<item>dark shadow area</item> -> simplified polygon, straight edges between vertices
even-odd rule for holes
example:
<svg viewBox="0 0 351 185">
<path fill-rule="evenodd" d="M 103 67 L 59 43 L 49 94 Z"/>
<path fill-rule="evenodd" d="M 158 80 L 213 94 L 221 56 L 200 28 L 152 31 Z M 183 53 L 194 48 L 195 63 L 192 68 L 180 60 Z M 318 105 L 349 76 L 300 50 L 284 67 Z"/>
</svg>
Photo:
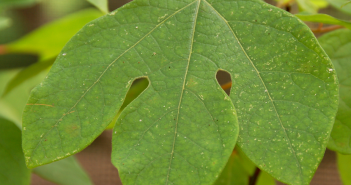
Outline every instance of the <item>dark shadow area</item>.
<svg viewBox="0 0 351 185">
<path fill-rule="evenodd" d="M 218 82 L 221 86 L 223 90 L 227 93 L 228 97 L 230 94 L 230 93 L 232 82 L 231 76 L 228 72 L 221 70 L 219 70 L 216 75 L 216 78 Z"/>
</svg>

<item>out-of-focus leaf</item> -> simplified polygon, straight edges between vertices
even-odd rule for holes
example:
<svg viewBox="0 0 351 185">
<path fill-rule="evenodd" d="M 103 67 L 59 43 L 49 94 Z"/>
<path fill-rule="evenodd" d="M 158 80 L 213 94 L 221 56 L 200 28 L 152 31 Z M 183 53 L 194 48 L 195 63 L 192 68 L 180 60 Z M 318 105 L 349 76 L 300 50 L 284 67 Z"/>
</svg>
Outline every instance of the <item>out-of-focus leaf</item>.
<svg viewBox="0 0 351 185">
<path fill-rule="evenodd" d="M 318 7 L 313 3 L 309 0 L 297 0 L 297 2 L 300 8 L 304 11 L 311 13 L 317 13 L 318 9 Z"/>
<path fill-rule="evenodd" d="M 326 14 L 311 14 L 301 13 L 299 14 L 295 14 L 297 17 L 304 21 L 312 22 L 316 22 L 328 24 L 339 25 L 344 26 L 349 29 L 351 29 L 351 22 L 349 21 L 342 20 L 338 19 Z"/>
<path fill-rule="evenodd" d="M 328 2 L 327 0 L 310 0 L 315 6 L 319 8 L 323 8 L 327 7 L 329 3 Z"/>
<path fill-rule="evenodd" d="M 300 8 L 304 10 L 310 10 L 310 12 L 315 13 L 318 9 L 327 7 L 328 5 L 328 4 L 327 0 L 297 0 L 297 2 Z M 280 1 L 282 0 L 275 0 L 276 2 L 285 3 L 289 2 L 289 1 L 292 3 L 295 1 L 288 0 Z"/>
<path fill-rule="evenodd" d="M 339 108 L 336 117 L 334 125 L 328 145 L 329 149 L 345 154 L 351 154 L 351 141 L 350 143 L 351 135 L 351 31 L 347 29 L 341 29 L 326 34 L 319 38 L 320 43 L 331 59 L 335 67 L 339 81 L 339 92 L 340 96 L 339 103 Z"/>
<path fill-rule="evenodd" d="M 21 125 L 21 118 L 23 109 L 29 96 L 30 91 L 38 84 L 42 81 L 45 76 L 47 72 L 45 71 L 44 71 L 39 74 L 33 77 L 12 90 L 12 92 L 0 98 L 0 115 L 12 121 L 18 125 Z M 0 94 L 2 94 L 5 89 L 8 82 L 20 72 L 20 70 L 16 69 L 18 70 L 14 70 L 0 71 Z"/>
<path fill-rule="evenodd" d="M 327 0 L 332 6 L 341 11 L 346 13 L 351 14 L 351 4 L 348 3 L 351 1 L 347 0 Z"/>
<path fill-rule="evenodd" d="M 236 146 L 236 148 L 235 149 L 240 159 L 240 162 L 244 169 L 248 172 L 250 176 L 254 174 L 256 166 L 255 165 L 245 154 L 240 148 L 241 147 Z"/>
<path fill-rule="evenodd" d="M 342 8 L 347 5 L 351 3 L 351 1 L 350 1 L 346 3 L 341 6 L 341 8 Z"/>
<path fill-rule="evenodd" d="M 0 117 L 0 185 L 29 185 L 30 181 L 30 176 L 31 170 L 27 169 L 24 158 L 21 145 L 21 132 L 19 128 L 13 123 L 5 119 Z"/>
<path fill-rule="evenodd" d="M 86 172 L 84 171 L 74 156 L 72 156 L 62 160 L 33 169 L 33 172 L 38 175 L 45 179 L 60 185 L 91 185 L 93 184 Z"/>
<path fill-rule="evenodd" d="M 275 185 L 276 183 L 275 184 L 275 179 L 270 175 L 266 172 L 265 171 L 261 171 L 259 175 L 258 179 L 256 183 L 256 185 Z"/>
<path fill-rule="evenodd" d="M 37 75 L 41 72 L 48 68 L 54 63 L 55 59 L 55 58 L 51 59 L 50 59 L 44 62 L 39 62 L 35 63 L 19 72 L 15 77 L 11 79 L 11 80 L 7 85 L 2 96 L 5 96 L 16 87 L 25 81 Z"/>
<path fill-rule="evenodd" d="M 101 12 L 95 9 L 88 9 L 70 15 L 58 20 L 45 25 L 32 32 L 20 39 L 9 44 L 5 45 L 5 51 L 11 53 L 33 53 L 41 55 L 41 60 L 45 60 L 56 57 L 63 47 L 71 37 L 81 29 L 84 25 L 93 20 L 103 15 Z"/>
<path fill-rule="evenodd" d="M 247 185 L 249 181 L 250 173 L 250 172 L 246 170 L 244 166 L 242 164 L 240 156 L 234 151 L 231 155 L 225 167 L 219 176 L 214 184 L 215 185 Z"/>
<path fill-rule="evenodd" d="M 0 70 L 6 70 L 10 69 L 21 68 L 29 66 L 33 64 L 38 61 L 38 56 L 30 54 L 9 54 L 1 55 L 0 53 Z"/>
<path fill-rule="evenodd" d="M 0 8 L 17 7 L 22 7 L 29 6 L 34 4 L 39 1 L 37 0 L 1 0 L 0 3 Z"/>
<path fill-rule="evenodd" d="M 108 7 L 108 0 L 86 0 L 91 3 L 102 11 L 102 12 L 107 13 L 109 12 Z"/>
<path fill-rule="evenodd" d="M 226 166 L 218 178 L 215 184 L 216 185 L 247 185 L 249 181 L 249 178 L 254 174 L 256 167 L 247 157 L 241 150 L 238 146 L 232 154 Z M 257 180 L 256 185 L 275 185 L 275 181 L 274 178 L 267 173 L 263 171 L 261 171 L 259 175 Z"/>
<path fill-rule="evenodd" d="M 337 160 L 338 168 L 341 179 L 341 180 L 343 183 L 343 185 L 351 185 L 351 155 L 343 155 L 339 153 L 337 153 Z"/>
<path fill-rule="evenodd" d="M 2 17 L 1 15 L 0 20 L 0 30 L 4 29 L 10 26 L 11 24 L 11 19 L 10 19 L 6 17 Z"/>
<path fill-rule="evenodd" d="M 126 106 L 142 93 L 145 90 L 149 83 L 147 79 L 145 78 L 143 78 L 139 80 L 132 84 L 120 109 L 117 114 L 106 129 L 112 129 L 114 126 L 120 114 Z"/>
</svg>

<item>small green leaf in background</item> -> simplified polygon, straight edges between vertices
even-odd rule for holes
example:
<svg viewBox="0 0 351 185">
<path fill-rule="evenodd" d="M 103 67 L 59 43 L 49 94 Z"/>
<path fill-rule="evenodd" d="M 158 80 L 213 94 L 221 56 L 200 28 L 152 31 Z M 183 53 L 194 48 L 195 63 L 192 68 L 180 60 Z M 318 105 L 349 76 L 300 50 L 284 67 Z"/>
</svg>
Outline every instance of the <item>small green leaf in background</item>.
<svg viewBox="0 0 351 185">
<path fill-rule="evenodd" d="M 86 173 L 82 168 L 74 156 L 72 156 L 62 160 L 49 164 L 32 169 L 34 173 L 45 179 L 55 183 L 59 185 L 91 185 L 93 184 L 89 177 Z"/>
<path fill-rule="evenodd" d="M 321 8 L 326 8 L 329 4 L 327 0 L 310 0 L 314 5 L 320 9 Z"/>
<path fill-rule="evenodd" d="M 0 30 L 4 29 L 10 26 L 11 24 L 11 19 L 8 19 L 10 18 L 0 16 Z"/>
<path fill-rule="evenodd" d="M 89 9 L 74 13 L 56 21 L 51 22 L 43 26 L 23 37 L 18 40 L 8 44 L 4 46 L 5 51 L 9 53 L 32 53 L 40 55 L 40 60 L 48 60 L 52 58 L 56 57 L 63 47 L 72 36 L 76 33 L 87 23 L 103 15 L 101 12 L 95 9 Z"/>
<path fill-rule="evenodd" d="M 344 26 L 349 29 L 351 29 L 351 22 L 349 21 L 342 20 L 338 19 L 326 14 L 313 14 L 304 13 L 294 14 L 303 21 L 313 22 L 329 24 L 335 25 L 339 25 Z"/>
<path fill-rule="evenodd" d="M 107 13 L 109 12 L 108 7 L 108 0 L 89 0 L 87 1 L 93 4 L 93 5 L 100 9 L 103 13 Z"/>
<path fill-rule="evenodd" d="M 43 72 L 35 76 L 13 89 L 13 91 L 5 96 L 0 96 L 0 115 L 12 121 L 18 125 L 21 126 L 22 121 L 21 120 L 22 113 L 25 105 L 29 97 L 30 91 L 44 79 L 47 72 Z M 0 93 L 1 95 L 4 91 L 9 81 L 14 77 L 21 71 L 17 69 L 18 70 L 12 70 L 0 71 Z"/>
<path fill-rule="evenodd" d="M 324 49 L 332 60 L 336 70 L 339 81 L 339 89 L 340 96 L 339 105 L 339 109 L 336 116 L 335 122 L 328 146 L 329 149 L 345 154 L 351 154 L 351 92 L 351 30 L 345 29 L 341 29 L 326 34 L 319 38 L 319 42 Z"/>
<path fill-rule="evenodd" d="M 270 175 L 266 172 L 265 171 L 261 171 L 258 178 L 257 183 L 254 185 L 276 185 L 275 179 Z"/>
<path fill-rule="evenodd" d="M 4 91 L 2 96 L 6 96 L 8 93 L 21 84 L 25 81 L 37 75 L 43 71 L 48 68 L 54 63 L 55 59 L 54 57 L 54 59 L 50 59 L 46 61 L 40 62 L 35 63 L 28 67 L 22 70 L 14 77 L 8 83 Z"/>
<path fill-rule="evenodd" d="M 231 155 L 225 167 L 217 179 L 214 185 L 247 185 L 249 182 L 249 177 L 251 176 L 253 171 L 255 170 L 255 166 L 249 171 L 247 171 L 242 163 L 242 159 L 241 158 L 235 150 Z"/>
<path fill-rule="evenodd" d="M 255 171 L 256 167 L 238 147 L 237 146 L 235 150 L 232 154 L 227 163 L 226 167 L 225 167 L 214 185 L 248 185 L 249 183 L 249 178 L 253 176 Z M 255 185 L 275 185 L 275 179 L 267 173 L 263 171 L 260 171 L 260 172 Z"/>
<path fill-rule="evenodd" d="M 7 8 L 11 7 L 9 8 L 16 7 L 24 7 L 32 5 L 38 2 L 40 0 L 1 0 L 0 3 L 0 8 Z"/>
<path fill-rule="evenodd" d="M 309 0 L 296 0 L 300 8 L 304 11 L 311 13 L 317 13 L 318 9 L 318 7 L 313 3 Z"/>
<path fill-rule="evenodd" d="M 337 153 L 337 160 L 338 168 L 341 180 L 343 184 L 344 185 L 351 185 L 351 155 L 344 155 Z"/>
<path fill-rule="evenodd" d="M 27 169 L 24 158 L 21 145 L 21 132 L 19 128 L 13 123 L 1 117 L 0 118 L 0 185 L 29 185 L 30 179 L 31 170 Z"/>
<path fill-rule="evenodd" d="M 340 7 L 342 8 L 347 5 L 351 3 L 351 1 L 347 2 Z"/>
<path fill-rule="evenodd" d="M 308 184 L 323 156 L 334 121 L 338 103 L 338 81 L 331 62 L 308 27 L 290 13 L 258 0 L 245 1 L 237 0 L 135 0 L 113 12 L 89 23 L 70 40 L 61 52 L 46 79 L 33 90 L 23 114 L 23 146 L 27 164 L 31 168 L 67 157 L 84 149 L 111 123 L 125 99 L 126 93 L 134 80 L 143 77 L 148 78 L 150 84 L 146 90 L 123 110 L 114 128 L 112 162 L 118 168 L 123 184 L 190 184 L 213 183 L 224 167 L 235 145 L 240 126 L 239 146 L 257 166 L 279 180 L 292 184 Z M 227 71 L 234 80 L 229 98 L 214 78 L 219 69 Z"/>
<path fill-rule="evenodd" d="M 346 13 L 351 14 L 351 4 L 349 4 L 349 0 L 327 0 L 333 7 L 341 11 Z"/>
</svg>

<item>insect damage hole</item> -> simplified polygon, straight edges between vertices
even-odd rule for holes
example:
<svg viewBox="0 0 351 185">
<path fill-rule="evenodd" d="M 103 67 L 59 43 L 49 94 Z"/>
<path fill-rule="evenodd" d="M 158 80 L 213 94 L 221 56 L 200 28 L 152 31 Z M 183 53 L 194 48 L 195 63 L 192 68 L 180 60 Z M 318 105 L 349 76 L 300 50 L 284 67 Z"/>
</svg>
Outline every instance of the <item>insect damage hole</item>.
<svg viewBox="0 0 351 185">
<path fill-rule="evenodd" d="M 124 109 L 126 107 L 134 100 L 139 97 L 140 94 L 147 88 L 149 84 L 149 80 L 145 77 L 141 78 L 139 78 L 134 80 L 126 95 L 123 103 L 121 107 L 110 124 L 107 128 L 112 129 L 114 126 L 120 114 Z"/>
<path fill-rule="evenodd" d="M 231 87 L 232 85 L 232 81 L 230 73 L 229 73 L 226 71 L 222 70 L 218 70 L 216 74 L 216 78 L 218 83 L 221 85 L 222 89 L 226 92 L 229 97 L 230 94 Z"/>
</svg>

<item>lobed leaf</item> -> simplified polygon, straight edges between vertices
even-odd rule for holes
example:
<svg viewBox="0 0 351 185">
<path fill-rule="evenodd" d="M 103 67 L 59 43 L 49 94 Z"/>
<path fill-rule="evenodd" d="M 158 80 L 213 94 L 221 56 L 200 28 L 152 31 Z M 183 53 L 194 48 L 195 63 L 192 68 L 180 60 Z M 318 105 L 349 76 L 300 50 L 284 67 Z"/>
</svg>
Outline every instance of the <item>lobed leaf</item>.
<svg viewBox="0 0 351 185">
<path fill-rule="evenodd" d="M 345 154 L 351 154 L 351 145 L 350 141 L 351 137 L 351 60 L 350 62 L 351 56 L 350 52 L 351 48 L 351 30 L 341 29 L 326 34 L 319 38 L 321 45 L 327 53 L 332 60 L 335 67 L 340 84 L 339 85 L 340 98 L 339 103 L 339 108 L 336 117 L 334 125 L 329 142 L 328 147 L 329 149 Z"/>
<path fill-rule="evenodd" d="M 123 110 L 114 128 L 112 162 L 118 168 L 123 184 L 210 184 L 214 182 L 226 163 L 234 147 L 240 126 L 238 144 L 254 163 L 277 179 L 290 184 L 308 184 L 322 158 L 333 124 L 338 103 L 338 82 L 331 62 L 307 26 L 291 14 L 258 0 L 136 0 L 119 9 L 88 24 L 69 41 L 57 59 L 46 79 L 32 91 L 23 116 L 23 145 L 28 167 L 34 167 L 55 161 L 78 152 L 88 145 L 100 134 L 116 115 L 133 80 L 142 77 L 149 78 L 149 87 Z M 231 74 L 233 83 L 230 99 L 214 78 L 218 70 L 224 70 Z"/>
<path fill-rule="evenodd" d="M 19 128 L 12 122 L 0 117 L 0 181 L 2 185 L 29 185 L 30 179 L 31 170 L 27 169 L 25 163 L 23 153 L 21 147 L 21 133 Z"/>
</svg>

